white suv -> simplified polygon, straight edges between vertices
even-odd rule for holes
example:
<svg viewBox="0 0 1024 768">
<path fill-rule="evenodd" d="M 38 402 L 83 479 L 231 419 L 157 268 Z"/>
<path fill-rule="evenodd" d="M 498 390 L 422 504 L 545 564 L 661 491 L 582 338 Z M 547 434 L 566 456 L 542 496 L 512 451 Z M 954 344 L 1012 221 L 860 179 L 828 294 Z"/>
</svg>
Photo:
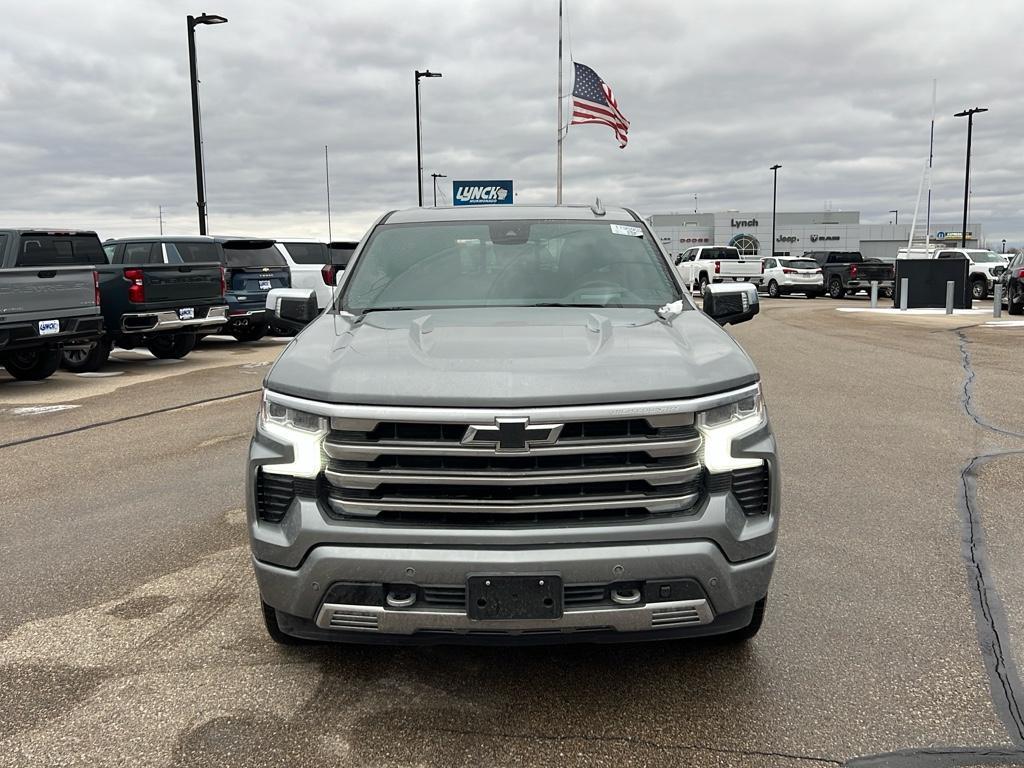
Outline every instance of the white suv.
<svg viewBox="0 0 1024 768">
<path fill-rule="evenodd" d="M 287 261 L 291 271 L 293 288 L 310 289 L 316 292 L 318 310 L 322 310 L 330 305 L 339 274 L 343 272 L 358 242 L 349 241 L 338 241 L 328 244 L 313 240 L 291 239 L 279 239 L 275 243 Z"/>
<path fill-rule="evenodd" d="M 823 273 L 817 262 L 811 258 L 766 257 L 762 260 L 763 266 L 763 274 L 760 287 L 772 297 L 777 297 L 791 293 L 804 293 L 808 299 L 824 295 Z"/>
</svg>

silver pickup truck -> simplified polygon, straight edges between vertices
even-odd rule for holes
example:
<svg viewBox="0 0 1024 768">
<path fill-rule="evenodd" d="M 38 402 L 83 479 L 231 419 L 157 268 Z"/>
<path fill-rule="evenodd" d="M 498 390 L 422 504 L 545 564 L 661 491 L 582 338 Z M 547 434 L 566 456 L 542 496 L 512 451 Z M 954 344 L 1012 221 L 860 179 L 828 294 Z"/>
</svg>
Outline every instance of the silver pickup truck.
<svg viewBox="0 0 1024 768">
<path fill-rule="evenodd" d="M 754 364 L 721 325 L 749 320 L 759 309 L 754 284 L 710 285 L 698 310 L 646 224 L 630 210 L 595 207 L 432 208 L 390 213 L 380 218 L 356 250 L 327 311 L 319 315 L 288 345 L 267 377 L 248 464 L 248 528 L 266 628 L 275 641 L 339 640 L 356 642 L 481 643 L 604 642 L 720 634 L 747 640 L 761 627 L 774 563 L 780 504 L 776 447 Z M 268 307 L 280 322 L 303 325 L 318 308 L 313 290 L 279 289 L 268 294 Z"/>
<path fill-rule="evenodd" d="M 96 233 L 57 231 L 0 229 L 0 362 L 9 374 L 19 379 L 38 380 L 52 375 L 60 366 L 62 349 L 87 347 L 102 337 L 103 320 L 100 314 L 98 278 L 92 265 L 104 259 Z"/>
</svg>

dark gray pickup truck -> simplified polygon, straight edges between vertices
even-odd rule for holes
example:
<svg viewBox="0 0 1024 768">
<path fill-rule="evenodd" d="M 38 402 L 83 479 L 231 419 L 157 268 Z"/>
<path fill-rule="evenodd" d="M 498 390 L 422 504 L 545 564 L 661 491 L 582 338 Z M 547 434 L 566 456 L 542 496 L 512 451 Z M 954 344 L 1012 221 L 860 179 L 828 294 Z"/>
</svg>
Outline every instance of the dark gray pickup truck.
<svg viewBox="0 0 1024 768">
<path fill-rule="evenodd" d="M 106 332 L 103 338 L 87 348 L 66 350 L 63 357 L 64 368 L 76 372 L 95 371 L 105 363 L 113 346 L 128 349 L 144 346 L 159 359 L 182 358 L 195 348 L 197 333 L 211 333 L 220 329 L 226 321 L 223 274 L 219 261 L 164 263 L 161 243 L 127 240 L 116 243 L 107 242 L 102 248 L 103 262 L 97 269 L 102 310 Z"/>
<path fill-rule="evenodd" d="M 12 376 L 19 379 L 36 380 L 48 377 L 59 368 L 62 349 L 86 346 L 96 341 L 102 333 L 97 273 L 92 265 L 102 254 L 95 233 L 5 229 L 0 231 L 0 362 Z"/>
</svg>

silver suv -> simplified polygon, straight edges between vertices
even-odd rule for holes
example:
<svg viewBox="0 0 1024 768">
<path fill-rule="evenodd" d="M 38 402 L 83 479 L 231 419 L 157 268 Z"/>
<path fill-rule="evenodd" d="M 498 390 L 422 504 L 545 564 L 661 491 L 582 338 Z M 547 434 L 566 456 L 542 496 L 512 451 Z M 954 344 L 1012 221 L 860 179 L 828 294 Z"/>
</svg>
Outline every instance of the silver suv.
<svg viewBox="0 0 1024 768">
<path fill-rule="evenodd" d="M 640 217 L 626 209 L 515 206 L 507 208 L 417 209 L 383 215 L 360 243 L 339 285 L 335 305 L 308 325 L 287 347 L 267 377 L 248 465 L 248 527 L 267 629 L 276 641 L 337 640 L 364 642 L 500 642 L 615 641 L 720 634 L 749 638 L 761 627 L 774 560 L 780 507 L 777 450 L 751 358 L 719 325 L 748 320 L 758 311 L 756 288 L 744 283 L 710 286 L 700 312 L 679 282 L 666 254 Z M 271 291 L 267 307 L 282 322 L 305 323 L 315 298 L 309 290 Z"/>
</svg>

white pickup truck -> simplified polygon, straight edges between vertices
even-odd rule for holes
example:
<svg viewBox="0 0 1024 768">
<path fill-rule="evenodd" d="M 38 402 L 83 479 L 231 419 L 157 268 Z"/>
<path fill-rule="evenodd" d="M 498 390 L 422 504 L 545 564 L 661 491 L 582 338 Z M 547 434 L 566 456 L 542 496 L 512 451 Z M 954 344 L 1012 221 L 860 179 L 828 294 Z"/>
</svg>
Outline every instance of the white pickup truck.
<svg viewBox="0 0 1024 768">
<path fill-rule="evenodd" d="M 747 258 L 742 257 L 737 248 L 730 246 L 699 246 L 688 249 L 675 258 L 675 265 L 682 281 L 690 287 L 691 291 L 696 287 L 702 296 L 707 284 L 728 281 L 748 281 L 759 285 L 763 275 L 763 265 L 760 257 L 755 256 Z"/>
</svg>

